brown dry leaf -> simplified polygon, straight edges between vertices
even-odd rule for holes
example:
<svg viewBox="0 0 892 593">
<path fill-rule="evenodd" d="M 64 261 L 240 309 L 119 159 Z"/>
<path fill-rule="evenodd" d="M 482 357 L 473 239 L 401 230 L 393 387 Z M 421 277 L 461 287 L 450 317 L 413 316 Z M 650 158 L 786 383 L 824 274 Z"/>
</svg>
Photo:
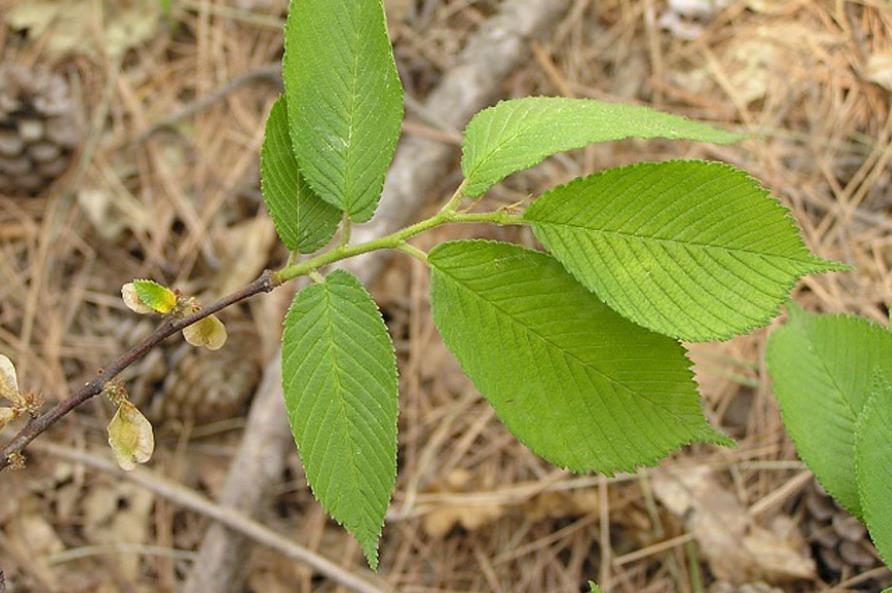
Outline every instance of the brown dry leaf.
<svg viewBox="0 0 892 593">
<path fill-rule="evenodd" d="M 53 527 L 40 513 L 32 512 L 20 515 L 14 518 L 7 527 L 8 538 L 4 538 L 5 544 L 16 550 L 16 556 L 29 559 L 29 571 L 37 575 L 46 583 L 55 588 L 58 580 L 57 576 L 47 561 L 48 556 L 62 552 L 65 548 L 64 544 L 57 534 Z"/>
<path fill-rule="evenodd" d="M 83 51 L 91 53 L 96 51 L 95 43 L 101 44 L 105 52 L 113 57 L 120 56 L 126 51 L 152 38 L 156 33 L 161 18 L 161 3 L 156 0 L 96 0 L 92 3 L 81 0 L 31 0 L 16 3 L 6 16 L 5 22 L 14 29 L 27 31 L 30 38 L 35 40 L 47 34 L 46 47 L 49 52 L 57 56 Z"/>
<path fill-rule="evenodd" d="M 504 514 L 504 508 L 500 505 L 491 503 L 468 505 L 449 505 L 437 508 L 426 515 L 423 521 L 423 528 L 428 535 L 437 538 L 444 537 L 454 526 L 459 525 L 471 533 L 501 518 Z"/>
<path fill-rule="evenodd" d="M 150 227 L 151 215 L 144 205 L 139 202 L 125 192 L 113 193 L 107 190 L 92 188 L 83 188 L 77 192 L 78 204 L 87 219 L 99 235 L 110 242 L 120 237 L 126 230 L 136 233 L 144 232 Z"/>
<path fill-rule="evenodd" d="M 559 519 L 586 515 L 598 513 L 600 508 L 600 501 L 597 489 L 586 489 L 566 492 L 546 492 L 533 498 L 525 507 L 524 516 L 531 521 L 540 521 L 546 519 Z"/>
<path fill-rule="evenodd" d="M 154 504 L 154 496 L 146 490 L 125 482 L 115 484 L 95 483 L 84 499 L 84 530 L 90 542 L 99 545 L 143 544 L 150 541 L 151 512 Z M 140 565 L 140 554 L 133 552 L 121 552 L 116 555 L 116 566 L 122 575 L 132 581 L 138 580 Z"/>
<path fill-rule="evenodd" d="M 717 578 L 737 582 L 743 582 L 762 579 L 772 581 L 814 578 L 816 569 L 813 559 L 808 554 L 804 544 L 795 532 L 776 524 L 769 529 L 756 524 L 749 516 L 745 507 L 716 478 L 712 470 L 705 467 L 692 467 L 677 471 L 666 470 L 653 475 L 653 489 L 656 496 L 674 515 L 685 519 L 687 529 L 694 534 L 701 550 Z"/>
<path fill-rule="evenodd" d="M 866 76 L 868 80 L 879 85 L 892 92 L 892 52 L 889 53 L 881 53 L 872 55 L 868 61 L 866 69 Z"/>
<path fill-rule="evenodd" d="M 455 505 L 447 503 L 434 509 L 424 516 L 422 525 L 426 533 L 433 537 L 440 538 L 444 536 L 454 527 L 458 525 L 471 532 L 475 531 L 501 518 L 506 513 L 502 504 L 482 502 L 480 503 Z M 466 469 L 458 468 L 448 474 L 442 484 L 437 485 L 431 490 L 442 492 L 467 492 L 472 488 L 474 481 L 474 475 Z"/>
</svg>

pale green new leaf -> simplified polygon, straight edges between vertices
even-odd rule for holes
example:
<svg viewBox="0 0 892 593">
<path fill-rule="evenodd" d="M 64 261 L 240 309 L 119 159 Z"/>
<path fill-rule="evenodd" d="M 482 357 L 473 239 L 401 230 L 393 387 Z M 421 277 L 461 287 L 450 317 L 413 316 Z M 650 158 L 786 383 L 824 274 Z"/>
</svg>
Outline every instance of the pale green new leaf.
<svg viewBox="0 0 892 593">
<path fill-rule="evenodd" d="M 881 372 L 876 372 L 874 378 L 870 396 L 861 413 L 856 431 L 855 460 L 858 485 L 864 519 L 877 549 L 888 566 L 892 561 L 892 386 Z"/>
<path fill-rule="evenodd" d="M 769 339 L 766 358 L 785 426 L 795 444 L 800 457 L 807 463 L 826 490 L 854 515 L 862 516 L 854 466 L 856 424 L 869 393 L 873 371 L 878 368 L 887 376 L 892 376 L 892 334 L 881 327 L 864 319 L 842 315 L 816 315 L 807 313 L 791 302 L 788 306 L 790 318 L 788 323 L 772 333 Z"/>
<path fill-rule="evenodd" d="M 690 442 L 728 442 L 706 423 L 684 349 L 672 339 L 651 332 L 624 319 L 578 283 L 551 256 L 509 244 L 483 241 L 458 241 L 439 245 L 428 254 L 433 271 L 431 303 L 435 323 L 449 349 L 513 434 L 535 452 L 554 464 L 580 472 L 590 470 L 606 473 L 631 470 L 638 466 L 652 464 L 668 453 Z"/>
<path fill-rule="evenodd" d="M 588 582 L 590 589 L 590 593 L 602 593 L 601 589 L 598 586 L 595 582 L 591 581 Z"/>
<path fill-rule="evenodd" d="M 286 318 L 282 352 L 283 387 L 290 424 L 313 493 L 328 513 L 356 537 L 372 567 L 377 568 L 377 545 L 396 476 L 397 373 L 394 349 L 385 325 L 373 300 L 356 278 L 344 271 L 335 271 L 322 283 L 309 286 L 297 294 Z"/>
<path fill-rule="evenodd" d="M 285 51 L 283 72 L 292 140 L 301 172 L 321 198 L 349 214 L 353 221 L 364 222 L 372 217 L 380 197 L 386 172 L 393 157 L 403 115 L 403 92 L 394 61 L 381 0 L 292 0 L 285 30 Z"/>
<path fill-rule="evenodd" d="M 660 112 L 644 107 L 593 100 L 550 97 L 530 97 L 505 101 L 480 112 L 472 119 L 464 133 L 462 167 L 466 180 L 465 195 L 477 196 L 510 174 L 532 167 L 551 155 L 595 143 L 630 138 L 652 138 L 683 139 L 722 144 L 736 142 L 745 137 L 675 115 Z"/>
<path fill-rule="evenodd" d="M 166 314 L 171 312 L 175 307 L 177 303 L 177 298 L 175 293 L 169 288 L 151 280 L 140 279 L 131 282 L 142 304 L 159 313 Z"/>
<path fill-rule="evenodd" d="M 669 161 L 612 169 L 570 183 L 542 195 L 524 214 L 540 241 L 582 283 L 628 319 L 660 333 L 689 341 L 723 339 L 746 333 L 772 319 L 798 279 L 807 273 L 838 269 L 842 266 L 817 258 L 806 249 L 787 210 L 746 173 L 725 164 L 696 161 Z"/>
<path fill-rule="evenodd" d="M 342 216 L 338 209 L 320 198 L 309 186 L 300 173 L 290 138 L 286 101 L 283 95 L 274 103 L 267 120 L 264 142 L 261 153 L 261 181 L 263 197 L 280 239 L 290 250 L 305 253 L 312 253 L 325 245 L 333 237 Z"/>
</svg>

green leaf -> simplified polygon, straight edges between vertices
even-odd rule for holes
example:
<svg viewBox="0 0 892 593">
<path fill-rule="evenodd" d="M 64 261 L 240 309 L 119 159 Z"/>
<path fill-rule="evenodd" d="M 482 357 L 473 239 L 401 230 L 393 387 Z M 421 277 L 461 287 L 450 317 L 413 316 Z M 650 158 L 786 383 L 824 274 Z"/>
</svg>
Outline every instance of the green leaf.
<svg viewBox="0 0 892 593">
<path fill-rule="evenodd" d="M 601 589 L 598 586 L 595 582 L 591 581 L 588 582 L 590 589 L 590 593 L 602 593 Z"/>
<path fill-rule="evenodd" d="M 313 493 L 328 513 L 356 537 L 373 569 L 377 568 L 377 545 L 396 476 L 398 386 L 395 353 L 387 329 L 373 300 L 356 278 L 344 271 L 335 271 L 322 283 L 309 286 L 297 294 L 286 318 L 282 352 L 283 389 L 291 428 Z"/>
<path fill-rule="evenodd" d="M 353 221 L 364 222 L 372 217 L 380 197 L 386 172 L 393 157 L 403 115 L 403 92 L 394 61 L 381 0 L 292 0 L 285 30 L 285 51 L 283 72 L 292 140 L 301 171 L 313 189 L 326 201 L 349 214 Z"/>
<path fill-rule="evenodd" d="M 552 190 L 536 200 L 523 217 L 532 223 L 537 238 L 577 279 L 625 317 L 656 332 L 690 341 L 725 339 L 763 325 L 776 315 L 798 278 L 810 272 L 841 269 L 840 265 L 814 257 L 805 247 L 787 210 L 747 174 L 726 164 L 697 161 L 671 161 L 611 169 Z"/>
<path fill-rule="evenodd" d="M 170 289 L 151 280 L 134 280 L 132 283 L 141 303 L 153 310 L 159 313 L 166 314 L 171 312 L 176 305 L 177 299 L 176 294 Z"/>
<path fill-rule="evenodd" d="M 882 372 L 875 372 L 870 396 L 861 413 L 856 431 L 855 460 L 858 486 L 864 519 L 879 552 L 888 566 L 892 561 L 892 387 Z"/>
<path fill-rule="evenodd" d="M 459 241 L 440 244 L 428 254 L 433 273 L 431 304 L 434 320 L 447 346 L 514 435 L 535 452 L 554 464 L 580 472 L 590 470 L 611 473 L 654 463 L 669 452 L 689 442 L 729 442 L 706 423 L 685 352 L 677 342 L 630 323 L 601 302 L 577 282 L 550 256 L 509 244 L 483 241 Z"/>
<path fill-rule="evenodd" d="M 635 137 L 649 139 L 653 138 L 684 139 L 723 144 L 737 142 L 745 137 L 677 116 L 643 107 L 592 100 L 549 97 L 532 97 L 504 101 L 477 114 L 471 121 L 464 133 L 462 167 L 466 180 L 465 194 L 469 196 L 477 196 L 510 174 L 532 167 L 548 157 L 560 152 L 583 147 L 589 144 Z"/>
<path fill-rule="evenodd" d="M 768 343 L 766 359 L 785 425 L 801 457 L 815 473 L 818 480 L 831 495 L 853 515 L 862 516 L 853 464 L 856 426 L 860 414 L 869 393 L 872 373 L 878 368 L 888 376 L 892 376 L 892 335 L 883 328 L 864 319 L 842 315 L 816 315 L 808 313 L 790 302 L 788 323 L 771 334 Z"/>
<path fill-rule="evenodd" d="M 261 181 L 263 196 L 280 238 L 290 250 L 305 253 L 312 253 L 327 244 L 334 234 L 341 219 L 340 211 L 320 198 L 309 186 L 301 175 L 295 158 L 289 133 L 286 99 L 283 95 L 274 103 L 267 120 L 264 142 L 261 153 Z"/>
</svg>

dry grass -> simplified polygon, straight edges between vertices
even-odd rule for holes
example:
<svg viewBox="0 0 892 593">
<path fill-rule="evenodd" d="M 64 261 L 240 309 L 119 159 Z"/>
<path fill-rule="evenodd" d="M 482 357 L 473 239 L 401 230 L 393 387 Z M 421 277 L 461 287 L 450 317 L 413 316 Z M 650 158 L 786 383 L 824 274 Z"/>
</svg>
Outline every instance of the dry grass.
<svg viewBox="0 0 892 593">
<path fill-rule="evenodd" d="M 121 349 L 128 317 L 115 293 L 123 282 L 146 275 L 204 296 L 222 293 L 282 259 L 257 191 L 257 159 L 265 115 L 278 90 L 261 71 L 280 57 L 283 1 L 277 0 L 174 0 L 173 20 L 118 58 L 97 42 L 113 13 L 92 0 L 83 17 L 97 50 L 52 54 L 48 35 L 31 41 L 0 27 L 2 58 L 30 64 L 53 63 L 79 86 L 88 130 L 77 167 L 44 198 L 24 200 L 0 196 L 0 350 L 16 359 L 24 386 L 56 398 Z M 681 156 L 723 159 L 751 171 L 792 208 L 809 246 L 820 255 L 851 263 L 854 271 L 804 279 L 796 296 L 808 309 L 857 313 L 885 324 L 892 293 L 890 224 L 892 136 L 891 90 L 878 84 L 877 57 L 892 53 L 892 8 L 883 0 L 738 0 L 697 24 L 700 36 L 688 41 L 659 25 L 668 8 L 662 0 L 575 0 L 567 17 L 534 48 L 534 61 L 506 81 L 505 95 L 559 94 L 646 103 L 755 134 L 752 139 L 732 148 L 632 141 L 601 146 L 559 157 L 502 185 L 490 199 L 505 203 L 522 202 L 542 189 L 583 173 L 633 161 Z M 398 260 L 374 289 L 396 340 L 401 363 L 400 476 L 384 538 L 381 576 L 401 592 L 578 592 L 587 579 L 599 579 L 615 593 L 703 592 L 715 577 L 708 555 L 655 495 L 650 472 L 613 478 L 575 477 L 554 469 L 516 442 L 460 372 L 438 338 L 427 311 L 427 274 L 417 263 Z M 185 575 L 207 522 L 124 483 L 37 455 L 26 472 L 6 474 L 0 482 L 0 564 L 17 591 L 174 591 Z M 797 496 L 808 481 L 781 426 L 762 360 L 766 330 L 749 337 L 691 348 L 711 419 L 740 441 L 734 451 L 694 446 L 664 463 L 668 467 L 709 466 L 761 526 L 802 518 Z M 400 68 L 409 95 L 419 100 L 435 84 L 471 31 L 497 8 L 497 1 L 394 0 L 389 3 Z M 241 432 L 236 419 L 200 427 L 175 423 L 159 441 L 154 470 L 216 495 Z M 362 566 L 356 544 L 325 517 L 307 489 L 296 455 L 259 519 L 349 568 Z M 249 590 L 268 592 L 334 590 L 302 568 L 258 547 L 247 562 Z M 46 437 L 73 447 L 101 450 L 108 410 L 96 402 Z M 261 340 L 266 359 L 273 350 L 284 300 L 273 297 L 236 314 Z M 145 131 L 240 75 L 261 72 L 245 85 L 147 138 Z M 783 591 L 814 591 L 830 585 L 816 578 L 778 583 Z M 410 115 L 407 133 L 429 133 L 430 127 Z M 515 231 L 493 231 L 507 238 L 532 241 Z M 0 16 L 17 2 L 0 0 Z M 122 542 L 131 546 L 114 552 L 108 545 Z M 451 229 L 450 236 L 481 229 Z"/>
</svg>

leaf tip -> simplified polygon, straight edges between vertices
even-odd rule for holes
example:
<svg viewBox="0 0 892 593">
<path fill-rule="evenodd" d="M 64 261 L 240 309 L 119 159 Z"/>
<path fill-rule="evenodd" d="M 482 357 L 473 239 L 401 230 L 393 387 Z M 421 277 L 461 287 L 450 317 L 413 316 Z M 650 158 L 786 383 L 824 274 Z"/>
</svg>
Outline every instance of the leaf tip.
<svg viewBox="0 0 892 593">
<path fill-rule="evenodd" d="M 379 565 L 378 546 L 379 540 L 379 536 L 376 536 L 361 538 L 357 534 L 357 540 L 359 541 L 361 548 L 370 568 L 373 572 L 377 572 Z"/>
</svg>

